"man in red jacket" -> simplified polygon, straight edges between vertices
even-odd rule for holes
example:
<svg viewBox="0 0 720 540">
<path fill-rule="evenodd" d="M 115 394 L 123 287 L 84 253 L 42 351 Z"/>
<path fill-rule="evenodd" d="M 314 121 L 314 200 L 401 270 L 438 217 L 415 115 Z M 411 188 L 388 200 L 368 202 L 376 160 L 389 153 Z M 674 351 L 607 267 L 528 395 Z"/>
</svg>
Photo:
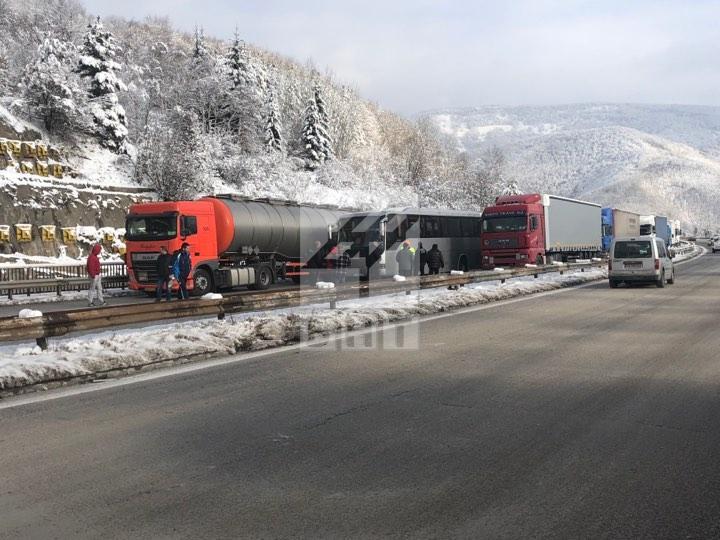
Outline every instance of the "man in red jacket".
<svg viewBox="0 0 720 540">
<path fill-rule="evenodd" d="M 105 305 L 106 303 L 103 297 L 101 278 L 101 270 L 99 258 L 98 256 L 101 250 L 100 244 L 94 244 L 87 259 L 87 271 L 91 281 L 88 293 L 88 301 L 90 307 L 94 306 L 93 294 L 95 294 L 100 305 Z"/>
</svg>

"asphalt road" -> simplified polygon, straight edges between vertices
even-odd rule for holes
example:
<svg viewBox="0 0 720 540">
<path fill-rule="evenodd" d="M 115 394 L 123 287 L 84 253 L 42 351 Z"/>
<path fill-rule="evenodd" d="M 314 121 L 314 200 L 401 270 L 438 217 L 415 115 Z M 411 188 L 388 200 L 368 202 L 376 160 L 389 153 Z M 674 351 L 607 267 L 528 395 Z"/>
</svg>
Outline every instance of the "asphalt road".
<svg viewBox="0 0 720 540">
<path fill-rule="evenodd" d="M 403 328 L 402 341 L 389 330 L 381 342 L 356 337 L 353 344 L 295 349 L 194 372 L 0 410 L 0 536 L 39 538 L 97 537 L 168 538 L 308 537 L 555 538 L 720 538 L 720 257 L 710 255 L 679 267 L 675 286 L 609 289 L 605 282 L 556 294 L 426 321 Z M 393 343 L 413 344 L 413 329 L 419 330 L 419 348 L 392 348 Z"/>
</svg>

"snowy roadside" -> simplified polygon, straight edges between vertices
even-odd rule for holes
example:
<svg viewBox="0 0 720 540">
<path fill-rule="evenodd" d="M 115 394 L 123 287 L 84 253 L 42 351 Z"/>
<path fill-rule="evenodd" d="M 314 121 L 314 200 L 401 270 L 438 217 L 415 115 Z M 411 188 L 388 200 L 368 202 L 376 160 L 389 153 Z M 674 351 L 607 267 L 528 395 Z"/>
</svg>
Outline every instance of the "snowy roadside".
<svg viewBox="0 0 720 540">
<path fill-rule="evenodd" d="M 341 302 L 336 310 L 310 306 L 228 317 L 224 320 L 208 319 L 150 326 L 141 330 L 131 329 L 104 332 L 91 336 L 51 340 L 47 350 L 25 345 L 0 347 L 0 393 L 11 394 L 31 385 L 62 384 L 119 375 L 170 363 L 277 347 L 324 335 L 415 318 L 423 316 L 577 285 L 606 278 L 606 269 L 594 269 L 589 271 L 566 274 L 545 274 L 536 279 L 531 277 L 514 279 L 503 284 L 498 281 L 474 284 L 455 291 L 437 289 L 417 291 L 413 295 L 398 294 Z"/>
</svg>

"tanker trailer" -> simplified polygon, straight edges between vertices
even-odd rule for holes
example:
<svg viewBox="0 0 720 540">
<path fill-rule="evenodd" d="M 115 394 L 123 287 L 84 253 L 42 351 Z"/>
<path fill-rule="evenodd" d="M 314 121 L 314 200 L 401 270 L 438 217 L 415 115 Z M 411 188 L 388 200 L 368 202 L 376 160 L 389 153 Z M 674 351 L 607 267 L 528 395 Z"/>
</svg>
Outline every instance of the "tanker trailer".
<svg viewBox="0 0 720 540">
<path fill-rule="evenodd" d="M 325 246 L 331 237 L 332 228 L 344 211 L 328 206 L 302 205 L 292 202 L 219 195 L 192 201 L 155 202 L 131 205 L 126 221 L 126 259 L 130 288 L 154 294 L 157 281 L 155 264 L 162 245 L 172 254 L 188 242 L 192 261 L 192 271 L 187 286 L 197 296 L 220 289 L 245 286 L 264 290 L 280 277 L 290 277 L 316 253 L 316 241 Z"/>
</svg>

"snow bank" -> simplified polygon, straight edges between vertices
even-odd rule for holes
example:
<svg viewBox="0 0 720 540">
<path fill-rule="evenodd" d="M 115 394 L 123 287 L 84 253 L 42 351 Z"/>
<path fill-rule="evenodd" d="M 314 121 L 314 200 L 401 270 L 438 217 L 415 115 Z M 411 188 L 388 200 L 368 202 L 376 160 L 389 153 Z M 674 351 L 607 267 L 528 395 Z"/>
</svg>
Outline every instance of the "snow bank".
<svg viewBox="0 0 720 540">
<path fill-rule="evenodd" d="M 321 289 L 330 289 L 335 288 L 335 284 L 332 282 L 327 282 L 319 281 L 317 282 L 316 283 L 316 288 Z"/>
<path fill-rule="evenodd" d="M 203 300 L 218 300 L 223 299 L 223 295 L 218 293 L 207 293 L 200 298 Z"/>
<path fill-rule="evenodd" d="M 339 303 L 339 309 L 331 310 L 308 306 L 277 311 L 272 314 L 249 314 L 242 316 L 230 316 L 221 321 L 210 319 L 158 325 L 142 329 L 126 329 L 82 337 L 50 340 L 48 351 L 41 351 L 35 346 L 0 346 L 0 389 L 8 389 L 80 376 L 95 375 L 106 371 L 133 368 L 200 355 L 225 355 L 268 348 L 298 342 L 303 339 L 397 321 L 510 298 L 572 286 L 608 277 L 604 269 L 564 275 L 543 275 L 539 279 L 521 278 L 502 284 L 498 282 L 473 284 L 457 291 L 442 289 L 422 290 L 409 297 L 403 293 Z"/>
<path fill-rule="evenodd" d="M 44 315 L 41 311 L 29 309 L 23 309 L 19 312 L 18 317 L 21 318 L 36 318 L 41 317 Z"/>
<path fill-rule="evenodd" d="M 493 271 L 498 272 L 504 272 L 505 270 L 504 268 L 500 267 L 497 267 L 493 268 Z"/>
<path fill-rule="evenodd" d="M 402 282 L 406 281 L 406 277 L 401 275 L 394 275 L 393 278 L 394 281 L 398 282 Z"/>
<path fill-rule="evenodd" d="M 464 275 L 464 272 L 459 270 L 451 270 L 450 274 L 453 275 Z"/>
</svg>

